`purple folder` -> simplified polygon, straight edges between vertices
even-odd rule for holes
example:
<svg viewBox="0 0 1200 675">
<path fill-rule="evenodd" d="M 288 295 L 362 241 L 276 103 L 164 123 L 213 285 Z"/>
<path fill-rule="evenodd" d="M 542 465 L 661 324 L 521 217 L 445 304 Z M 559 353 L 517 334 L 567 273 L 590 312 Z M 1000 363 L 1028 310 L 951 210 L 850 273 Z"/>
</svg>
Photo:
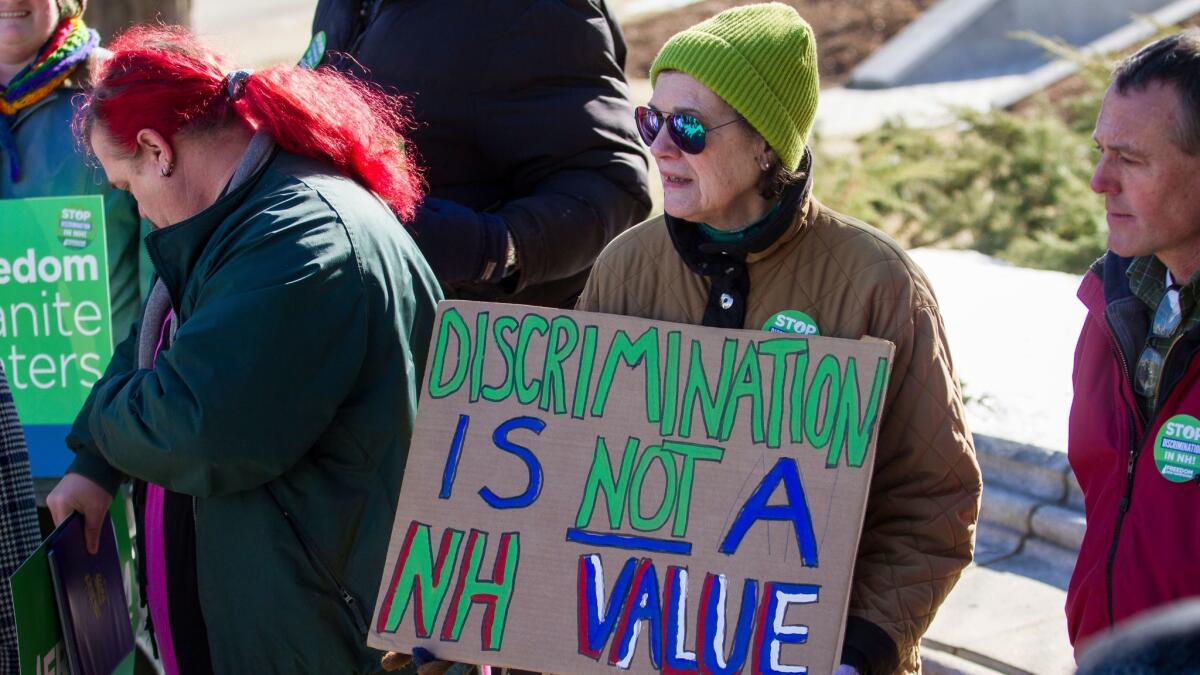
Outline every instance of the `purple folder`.
<svg viewBox="0 0 1200 675">
<path fill-rule="evenodd" d="M 101 530 L 98 553 L 92 556 L 86 549 L 83 518 L 73 513 L 50 537 L 47 547 L 50 569 L 71 671 L 75 675 L 110 675 L 134 648 L 134 641 L 112 521 L 107 513 Z"/>
</svg>

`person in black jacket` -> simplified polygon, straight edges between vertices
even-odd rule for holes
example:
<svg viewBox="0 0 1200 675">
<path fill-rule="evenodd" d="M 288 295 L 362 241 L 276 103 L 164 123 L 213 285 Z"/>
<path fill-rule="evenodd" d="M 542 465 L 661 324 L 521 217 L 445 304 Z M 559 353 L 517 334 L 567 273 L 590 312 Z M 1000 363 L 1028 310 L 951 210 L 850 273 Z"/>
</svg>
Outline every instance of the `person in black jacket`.
<svg viewBox="0 0 1200 675">
<path fill-rule="evenodd" d="M 326 48 L 321 62 L 362 77 L 409 98 L 418 127 L 409 134 L 429 185 L 429 194 L 409 226 L 449 297 L 571 308 L 599 251 L 615 236 L 647 215 L 650 207 L 646 158 L 639 146 L 623 72 L 625 48 L 622 32 L 602 0 L 319 0 L 312 33 L 324 33 Z"/>
</svg>

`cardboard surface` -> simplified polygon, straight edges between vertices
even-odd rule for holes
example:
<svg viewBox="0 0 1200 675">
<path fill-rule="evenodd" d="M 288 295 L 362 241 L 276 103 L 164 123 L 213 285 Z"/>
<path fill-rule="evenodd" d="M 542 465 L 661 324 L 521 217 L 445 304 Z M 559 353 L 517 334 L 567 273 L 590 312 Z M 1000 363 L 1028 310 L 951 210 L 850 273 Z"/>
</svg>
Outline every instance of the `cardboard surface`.
<svg viewBox="0 0 1200 675">
<path fill-rule="evenodd" d="M 373 647 L 408 652 L 419 644 L 444 659 L 562 673 L 602 673 L 615 665 L 636 672 L 687 670 L 829 673 L 837 662 L 893 347 L 879 340 L 854 341 L 745 330 L 731 331 L 599 314 L 455 301 L 441 303 L 405 478 L 368 642 Z"/>
<path fill-rule="evenodd" d="M 113 348 L 103 201 L 99 195 L 11 200 L 0 200 L 0 354 L 27 442 L 32 473 L 36 477 L 60 477 L 74 456 L 63 441 L 92 386 L 99 379 L 112 356 Z"/>
</svg>

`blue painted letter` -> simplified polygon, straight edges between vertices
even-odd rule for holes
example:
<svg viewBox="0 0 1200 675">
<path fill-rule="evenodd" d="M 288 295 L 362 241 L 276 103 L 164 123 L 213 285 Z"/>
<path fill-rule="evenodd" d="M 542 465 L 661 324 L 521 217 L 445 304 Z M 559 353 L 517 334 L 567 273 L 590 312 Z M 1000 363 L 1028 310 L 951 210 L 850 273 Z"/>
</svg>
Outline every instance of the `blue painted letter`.
<svg viewBox="0 0 1200 675">
<path fill-rule="evenodd" d="M 701 673 L 716 675 L 731 675 L 742 672 L 752 639 L 752 633 L 757 602 L 757 580 L 745 579 L 740 609 L 731 647 L 726 654 L 727 641 L 726 612 L 728 584 L 725 576 L 708 573 L 703 586 L 698 619 L 697 638 L 699 642 L 697 649 L 701 659 Z"/>
<path fill-rule="evenodd" d="M 664 675 L 673 675 L 697 670 L 697 661 L 696 652 L 686 650 L 687 630 L 687 608 L 688 574 L 687 569 L 671 565 L 667 571 L 663 604 L 664 614 L 664 637 L 663 654 L 664 660 L 662 671 Z"/>
<path fill-rule="evenodd" d="M 461 455 L 466 432 L 469 425 L 469 415 L 460 414 L 458 423 L 443 473 L 441 488 L 439 495 L 439 499 L 450 499 L 452 489 Z"/>
<path fill-rule="evenodd" d="M 536 457 L 529 449 L 511 442 L 507 437 L 512 429 L 528 429 L 539 435 L 546 426 L 544 422 L 532 417 L 523 416 L 510 419 L 499 426 L 493 434 L 493 443 L 499 448 L 517 456 L 525 463 L 529 474 L 529 481 L 524 492 L 516 496 L 504 498 L 498 496 L 486 486 L 480 489 L 479 493 L 485 502 L 497 509 L 522 508 L 529 506 L 538 498 L 542 485 L 542 469 Z"/>
<path fill-rule="evenodd" d="M 659 670 L 661 662 L 662 630 L 662 614 L 657 576 L 654 566 L 649 559 L 642 559 L 637 566 L 632 584 L 633 589 L 624 604 L 614 640 L 609 655 L 609 663 L 624 669 L 628 669 L 632 661 L 636 647 L 636 640 L 641 631 L 638 625 L 641 621 L 647 621 L 649 625 L 649 644 L 651 661 L 654 668 Z"/>
<path fill-rule="evenodd" d="M 811 604 L 819 602 L 819 587 L 814 585 L 771 582 L 765 584 L 762 608 L 759 617 L 759 625 L 755 648 L 754 669 L 755 673 L 780 674 L 803 674 L 808 672 L 807 666 L 780 664 L 780 648 L 782 644 L 804 644 L 807 640 L 809 630 L 807 625 L 789 625 L 784 623 L 788 608 L 791 604 Z"/>
<path fill-rule="evenodd" d="M 733 555 L 752 525 L 759 520 L 774 520 L 791 521 L 794 527 L 803 566 L 817 567 L 818 553 L 809 510 L 796 463 L 793 458 L 781 457 L 742 507 L 719 549 L 722 553 Z M 768 505 L 769 500 L 780 483 L 784 485 L 788 504 L 780 505 Z"/>
<path fill-rule="evenodd" d="M 605 596 L 603 567 L 599 554 L 580 555 L 577 587 L 578 601 L 577 618 L 578 646 L 579 652 L 595 660 L 599 660 L 603 648 L 611 636 L 628 592 L 638 559 L 634 556 L 628 559 L 621 572 L 606 603 Z"/>
</svg>

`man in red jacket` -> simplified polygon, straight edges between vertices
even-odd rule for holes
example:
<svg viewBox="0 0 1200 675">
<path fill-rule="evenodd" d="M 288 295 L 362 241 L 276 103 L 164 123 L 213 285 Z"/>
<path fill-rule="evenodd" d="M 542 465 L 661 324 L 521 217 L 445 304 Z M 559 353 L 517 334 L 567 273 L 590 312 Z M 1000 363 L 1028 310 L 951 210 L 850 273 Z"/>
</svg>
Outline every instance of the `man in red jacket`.
<svg viewBox="0 0 1200 675">
<path fill-rule="evenodd" d="M 1091 188 L 1105 198 L 1110 249 L 1085 275 L 1078 294 L 1089 311 L 1077 345 L 1073 378 L 1074 396 L 1070 419 L 1069 460 L 1084 492 L 1087 529 L 1068 591 L 1066 608 L 1070 638 L 1076 649 L 1127 618 L 1184 597 L 1200 595 L 1200 337 L 1200 115 L 1200 32 L 1192 30 L 1152 43 L 1120 64 L 1103 103 L 1093 136 L 1099 151 Z"/>
</svg>

